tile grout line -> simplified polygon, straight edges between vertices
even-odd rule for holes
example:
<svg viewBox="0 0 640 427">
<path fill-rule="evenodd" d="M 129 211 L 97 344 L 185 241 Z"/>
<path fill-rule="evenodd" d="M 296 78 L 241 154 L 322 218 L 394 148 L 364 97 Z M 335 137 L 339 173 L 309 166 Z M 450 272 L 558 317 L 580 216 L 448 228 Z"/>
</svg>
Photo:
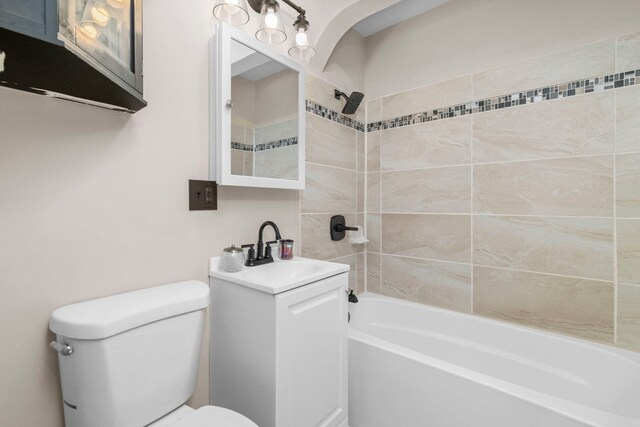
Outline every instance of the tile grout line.
<svg viewBox="0 0 640 427">
<path fill-rule="evenodd" d="M 592 219 L 613 220 L 614 216 L 593 216 L 571 215 L 560 215 L 538 214 L 534 215 L 528 214 L 509 214 L 487 213 L 473 213 L 469 212 L 465 213 L 453 212 L 422 212 L 391 211 L 387 212 L 373 212 L 382 215 L 422 215 L 429 216 L 427 215 L 436 216 L 471 216 L 469 215 L 485 217 L 505 217 L 528 218 L 556 218 L 579 219 Z M 326 214 L 326 212 L 309 213 L 304 212 L 308 214 Z M 627 219 L 640 219 L 640 218 L 624 218 Z"/>
<path fill-rule="evenodd" d="M 617 102 L 618 100 L 617 91 L 613 91 L 614 102 L 613 117 L 613 177 L 613 277 L 614 281 L 613 322 L 613 342 L 617 345 L 618 337 L 618 294 L 619 290 L 618 279 L 618 258 L 617 217 L 617 154 L 616 156 L 617 149 L 616 145 L 617 131 Z M 618 38 L 616 38 L 614 48 L 614 72 L 617 68 L 617 64 Z"/>
<path fill-rule="evenodd" d="M 380 213 L 379 228 L 380 250 L 381 253 L 379 257 L 379 293 L 384 295 L 383 290 L 383 261 L 382 257 L 383 245 L 383 225 L 382 216 Z M 380 211 L 382 211 L 382 175 L 381 171 L 382 165 L 382 134 L 378 141 L 378 171 L 379 175 L 378 180 L 379 185 L 378 206 L 377 206 Z M 379 104 L 379 112 L 381 118 L 382 116 L 382 99 L 380 99 Z M 365 129 L 366 131 L 366 124 Z"/>
<path fill-rule="evenodd" d="M 472 113 L 470 122 L 471 130 L 470 152 L 471 172 L 470 180 L 471 179 L 470 187 L 471 191 L 470 200 L 470 258 L 471 262 L 470 281 L 471 288 L 470 293 L 470 313 L 475 315 L 474 302 L 475 290 L 474 257 L 474 234 L 475 210 L 474 201 L 475 197 L 474 186 L 474 176 L 475 172 L 474 167 L 474 141 L 475 121 L 475 117 Z M 471 97 L 474 98 L 475 94 L 474 79 L 472 74 L 471 79 Z"/>
<path fill-rule="evenodd" d="M 477 267 L 522 273 L 533 274 L 579 280 L 585 280 L 604 283 L 614 284 L 614 279 L 609 280 L 605 279 L 569 275 L 557 273 L 553 273 L 521 269 L 517 269 L 509 267 L 503 267 L 467 262 L 445 260 L 433 258 L 428 258 L 381 252 L 380 255 L 388 256 L 406 259 L 411 259 L 439 263 L 459 265 L 463 265 L 472 267 Z"/>
</svg>

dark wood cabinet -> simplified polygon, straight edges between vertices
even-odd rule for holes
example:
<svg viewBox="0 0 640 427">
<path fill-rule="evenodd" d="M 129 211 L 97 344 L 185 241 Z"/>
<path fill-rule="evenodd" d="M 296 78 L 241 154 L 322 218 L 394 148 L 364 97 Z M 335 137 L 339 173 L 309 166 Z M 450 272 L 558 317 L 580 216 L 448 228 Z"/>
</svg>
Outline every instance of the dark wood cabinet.
<svg viewBox="0 0 640 427">
<path fill-rule="evenodd" d="M 0 5 L 0 51 L 3 62 L 0 66 L 0 85 L 8 87 L 122 111 L 135 112 L 147 105 L 143 98 L 142 23 L 142 0 L 1 0 Z"/>
</svg>

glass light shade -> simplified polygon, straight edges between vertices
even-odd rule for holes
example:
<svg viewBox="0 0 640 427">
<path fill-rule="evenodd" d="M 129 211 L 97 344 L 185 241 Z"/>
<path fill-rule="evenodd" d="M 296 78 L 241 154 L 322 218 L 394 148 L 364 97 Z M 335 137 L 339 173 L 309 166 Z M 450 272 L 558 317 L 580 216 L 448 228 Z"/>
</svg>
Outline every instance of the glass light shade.
<svg viewBox="0 0 640 427">
<path fill-rule="evenodd" d="M 303 28 L 299 28 L 294 40 L 294 45 L 290 48 L 288 52 L 290 56 L 304 63 L 308 63 L 315 55 L 316 51 L 313 46 L 311 38 L 307 31 Z"/>
<path fill-rule="evenodd" d="M 246 0 L 217 0 L 214 5 L 213 10 L 214 16 L 220 21 L 233 26 L 240 26 L 246 24 L 249 20 L 249 15 Z"/>
<path fill-rule="evenodd" d="M 256 34 L 256 38 L 262 42 L 272 45 L 282 44 L 287 38 L 279 8 L 278 2 L 264 1 L 262 5 L 260 17 L 261 21 L 260 27 Z"/>
</svg>

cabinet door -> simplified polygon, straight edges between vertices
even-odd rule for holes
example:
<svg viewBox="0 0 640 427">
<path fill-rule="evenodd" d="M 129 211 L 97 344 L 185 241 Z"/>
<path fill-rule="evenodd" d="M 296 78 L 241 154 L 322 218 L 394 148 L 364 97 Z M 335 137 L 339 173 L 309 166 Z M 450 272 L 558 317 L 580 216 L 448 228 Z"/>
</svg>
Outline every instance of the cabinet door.
<svg viewBox="0 0 640 427">
<path fill-rule="evenodd" d="M 347 273 L 315 283 L 276 296 L 276 426 L 281 427 L 330 427 L 346 425 L 348 413 L 347 400 L 347 326 Z"/>
<path fill-rule="evenodd" d="M 142 94 L 142 0 L 59 0 L 59 33 L 67 48 L 86 62 L 98 70 L 115 75 L 123 82 L 136 91 Z"/>
</svg>

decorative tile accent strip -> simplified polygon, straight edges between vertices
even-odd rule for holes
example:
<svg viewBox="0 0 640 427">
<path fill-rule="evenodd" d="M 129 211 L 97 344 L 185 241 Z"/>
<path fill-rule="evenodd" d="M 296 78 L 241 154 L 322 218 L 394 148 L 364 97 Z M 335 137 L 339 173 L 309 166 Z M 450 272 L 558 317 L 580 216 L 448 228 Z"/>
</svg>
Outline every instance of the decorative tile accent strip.
<svg viewBox="0 0 640 427">
<path fill-rule="evenodd" d="M 269 150 L 270 149 L 285 147 L 299 144 L 298 143 L 298 137 L 292 137 L 284 139 L 270 142 L 258 144 L 254 147 L 256 152 Z"/>
<path fill-rule="evenodd" d="M 603 91 L 640 84 L 640 69 L 620 73 L 578 80 L 540 88 L 474 101 L 413 114 L 367 124 L 367 132 L 372 132 L 416 124 L 507 108 L 569 97 L 583 94 Z"/>
<path fill-rule="evenodd" d="M 233 149 L 252 152 L 255 150 L 253 146 L 254 145 L 235 142 L 231 141 L 231 148 Z"/>
<path fill-rule="evenodd" d="M 254 148 L 254 146 L 250 144 L 245 144 L 231 141 L 231 148 L 233 149 L 250 152 L 258 152 L 278 148 L 290 146 L 298 144 L 298 137 L 292 137 L 284 139 L 265 143 L 257 144 Z"/>
<path fill-rule="evenodd" d="M 365 124 L 355 120 L 335 111 L 329 109 L 310 100 L 306 100 L 306 111 L 319 116 L 349 127 L 361 132 L 364 132 L 365 128 Z"/>
</svg>

